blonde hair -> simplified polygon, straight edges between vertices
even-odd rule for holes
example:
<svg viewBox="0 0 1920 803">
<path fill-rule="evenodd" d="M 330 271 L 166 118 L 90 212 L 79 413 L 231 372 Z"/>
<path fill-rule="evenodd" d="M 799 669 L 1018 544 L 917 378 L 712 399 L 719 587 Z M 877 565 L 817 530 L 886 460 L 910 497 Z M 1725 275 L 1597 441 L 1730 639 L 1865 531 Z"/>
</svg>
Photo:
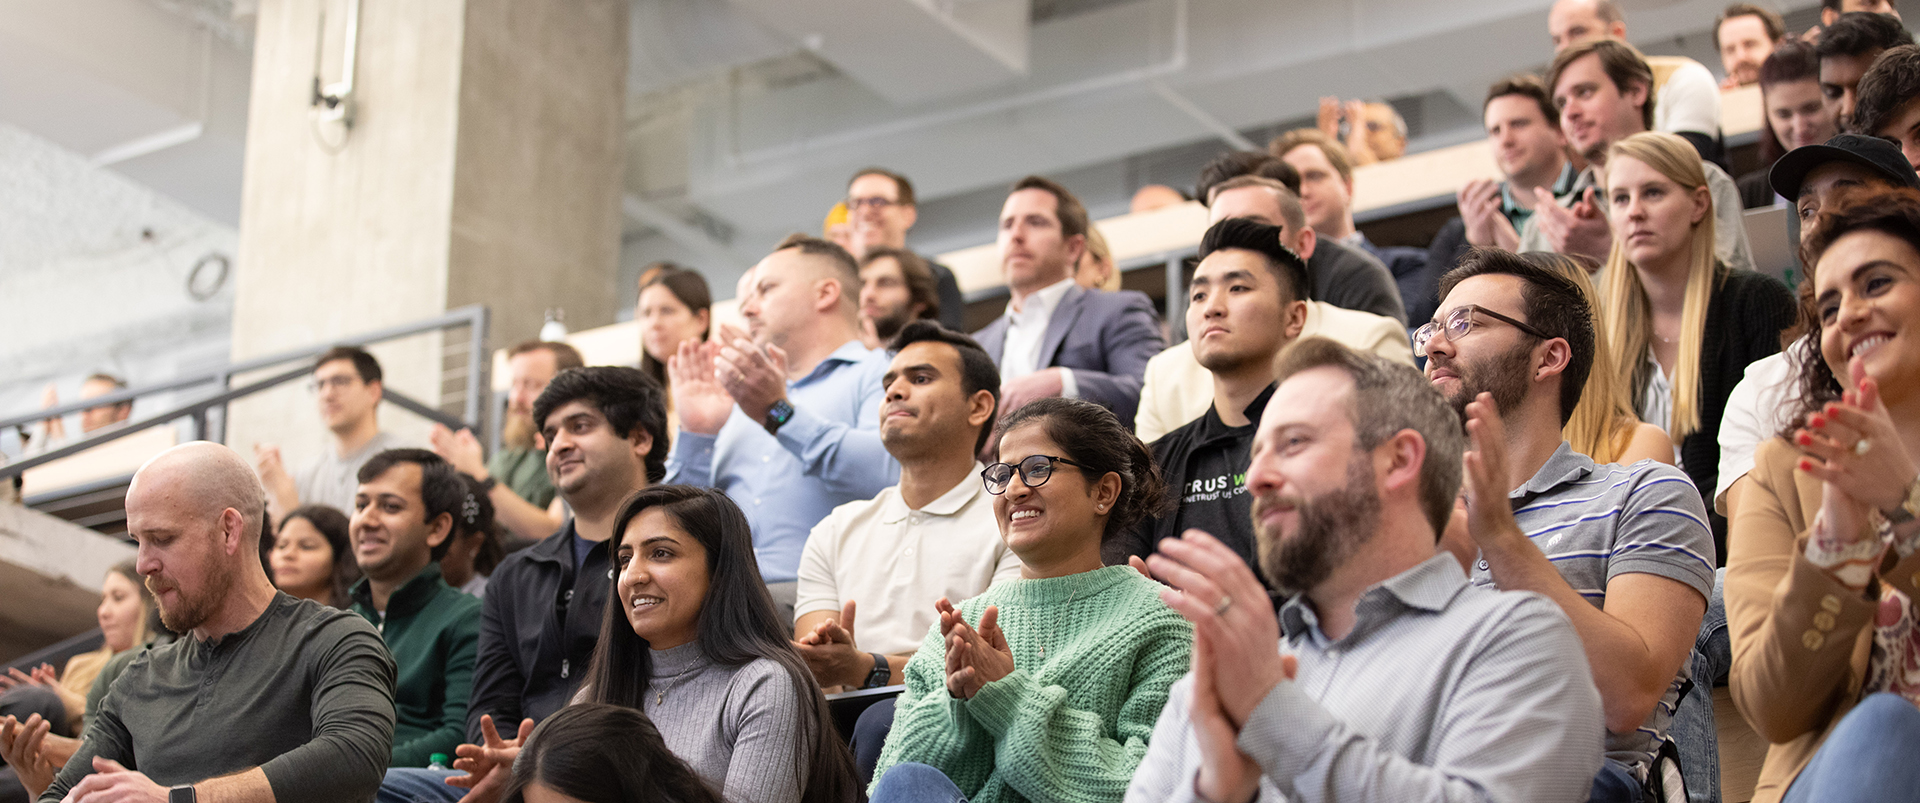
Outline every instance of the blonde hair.
<svg viewBox="0 0 1920 803">
<path fill-rule="evenodd" d="M 1563 436 L 1575 451 L 1588 456 L 1597 463 L 1615 463 L 1629 447 L 1640 420 L 1631 403 L 1624 378 L 1620 373 L 1606 338 L 1596 335 L 1593 342 L 1593 361 L 1578 403 L 1563 428 Z M 1597 335 L 1602 331 L 1599 296 L 1588 275 L 1592 260 L 1547 252 L 1529 252 L 1524 257 L 1567 278 L 1578 288 L 1591 309 L 1591 323 Z"/>
<path fill-rule="evenodd" d="M 1665 429 L 1676 444 L 1700 427 L 1700 375 L 1706 313 L 1712 293 L 1726 273 L 1715 254 L 1715 220 L 1710 192 L 1707 211 L 1693 228 L 1673 381 L 1672 416 Z M 1638 399 L 1652 378 L 1646 358 L 1652 334 L 1652 308 L 1637 270 L 1628 260 L 1617 231 L 1607 263 L 1602 305 L 1606 336 L 1602 339 L 1621 363 L 1615 369 Z M 1692 194 L 1707 188 L 1706 172 L 1696 150 L 1684 139 L 1671 133 L 1643 131 L 1612 144 L 1607 164 L 1616 167 L 1621 156 L 1646 164 Z"/>
</svg>

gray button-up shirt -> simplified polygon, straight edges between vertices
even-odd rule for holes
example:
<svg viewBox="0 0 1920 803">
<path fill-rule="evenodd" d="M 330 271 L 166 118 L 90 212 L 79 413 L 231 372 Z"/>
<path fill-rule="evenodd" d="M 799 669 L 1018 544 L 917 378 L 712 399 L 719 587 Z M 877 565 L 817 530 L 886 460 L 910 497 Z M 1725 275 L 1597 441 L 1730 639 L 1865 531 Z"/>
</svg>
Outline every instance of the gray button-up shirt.
<svg viewBox="0 0 1920 803">
<path fill-rule="evenodd" d="M 1455 558 L 1444 552 L 1366 591 L 1357 602 L 1355 628 L 1341 640 L 1328 639 L 1306 597 L 1297 595 L 1281 608 L 1282 652 L 1298 656 L 1297 678 L 1277 684 L 1242 727 L 1237 747 L 1262 767 L 1260 801 L 1584 801 L 1601 764 L 1604 723 L 1600 698 L 1576 633 L 1559 608 L 1540 594 L 1491 591 L 1469 586 Z M 1196 800 L 1192 787 L 1202 759 L 1188 717 L 1192 675 L 1176 683 L 1126 798 L 1131 803 Z"/>
</svg>

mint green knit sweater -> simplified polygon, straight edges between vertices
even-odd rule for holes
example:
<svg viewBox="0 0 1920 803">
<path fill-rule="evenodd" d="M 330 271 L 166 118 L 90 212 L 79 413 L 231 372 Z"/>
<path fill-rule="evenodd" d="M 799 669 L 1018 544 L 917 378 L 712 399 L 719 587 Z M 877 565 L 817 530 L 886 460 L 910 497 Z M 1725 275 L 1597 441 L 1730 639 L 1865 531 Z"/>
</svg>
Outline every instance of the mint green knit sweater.
<svg viewBox="0 0 1920 803">
<path fill-rule="evenodd" d="M 876 782 L 891 765 L 910 762 L 926 763 L 944 772 L 971 802 L 1029 801 L 1111 803 L 1121 801 L 1174 682 L 1187 672 L 1193 639 L 1191 625 L 1159 600 L 1161 586 L 1123 565 L 1059 578 L 1004 581 L 958 606 L 968 622 L 976 624 L 988 605 L 999 606 L 999 624 L 1008 639 L 1016 668 L 1007 676 L 985 686 L 970 700 L 953 699 L 945 687 L 945 644 L 936 624 L 905 669 L 906 685 L 874 776 Z"/>
</svg>

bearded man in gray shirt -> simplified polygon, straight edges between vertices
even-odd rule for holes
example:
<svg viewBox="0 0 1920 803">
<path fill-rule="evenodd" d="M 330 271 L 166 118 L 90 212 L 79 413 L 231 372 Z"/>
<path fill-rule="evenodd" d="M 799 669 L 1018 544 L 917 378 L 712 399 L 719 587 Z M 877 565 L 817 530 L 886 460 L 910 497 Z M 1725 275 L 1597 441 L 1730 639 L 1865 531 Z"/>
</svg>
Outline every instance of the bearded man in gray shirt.
<svg viewBox="0 0 1920 803">
<path fill-rule="evenodd" d="M 43 803 L 89 798 L 196 803 L 341 803 L 373 800 L 389 756 L 394 725 L 395 667 L 376 630 L 358 615 L 287 596 L 270 585 L 257 554 L 266 493 L 245 460 L 225 446 L 199 441 L 167 450 L 144 465 L 130 485 L 126 504 L 129 532 L 139 545 L 138 564 L 169 628 L 189 635 L 138 656 L 111 688 L 87 726 L 81 746 L 38 798 Z"/>
</svg>

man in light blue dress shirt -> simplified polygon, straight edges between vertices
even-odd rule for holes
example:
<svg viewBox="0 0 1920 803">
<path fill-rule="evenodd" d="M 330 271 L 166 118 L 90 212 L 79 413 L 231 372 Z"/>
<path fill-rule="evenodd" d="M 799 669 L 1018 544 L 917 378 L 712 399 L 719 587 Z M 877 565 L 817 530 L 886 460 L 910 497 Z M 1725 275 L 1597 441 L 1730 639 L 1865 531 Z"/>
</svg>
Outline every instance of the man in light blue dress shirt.
<svg viewBox="0 0 1920 803">
<path fill-rule="evenodd" d="M 757 265 L 740 306 L 750 331 L 724 327 L 713 343 L 686 343 L 670 361 L 672 400 L 682 428 L 668 457 L 666 482 L 715 487 L 725 492 L 744 512 L 751 527 L 761 576 L 790 620 L 800 556 L 810 529 L 839 504 L 871 498 L 898 481 L 899 466 L 882 445 L 877 428 L 888 356 L 861 345 L 856 298 L 861 284 L 856 263 L 844 249 L 827 241 L 795 235 Z"/>
</svg>

